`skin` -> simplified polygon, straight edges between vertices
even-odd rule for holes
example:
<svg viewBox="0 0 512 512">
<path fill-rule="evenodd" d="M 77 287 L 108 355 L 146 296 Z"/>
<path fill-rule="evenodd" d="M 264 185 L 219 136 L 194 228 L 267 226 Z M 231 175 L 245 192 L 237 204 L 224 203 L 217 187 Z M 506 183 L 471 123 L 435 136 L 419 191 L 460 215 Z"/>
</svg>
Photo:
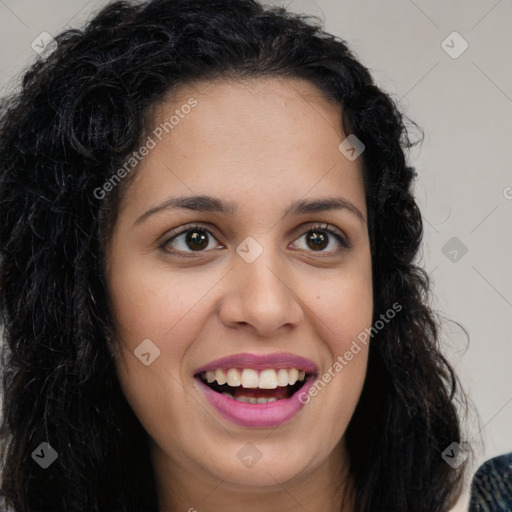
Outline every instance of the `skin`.
<svg viewBox="0 0 512 512">
<path fill-rule="evenodd" d="M 152 439 L 151 455 L 156 468 L 160 511 L 234 512 L 239 511 L 341 511 L 352 511 L 344 434 L 360 396 L 366 372 L 368 347 L 361 345 L 361 350 L 322 390 L 289 421 L 273 429 L 243 428 L 219 416 L 195 385 L 194 370 L 215 359 L 244 351 L 260 354 L 287 351 L 314 360 L 322 376 L 347 351 L 358 334 L 371 325 L 373 311 L 371 261 L 360 157 L 351 162 L 337 148 L 346 137 L 341 128 L 341 110 L 310 83 L 296 79 L 265 78 L 243 82 L 227 80 L 184 86 L 155 109 L 153 127 L 166 120 L 192 96 L 199 102 L 144 158 L 124 193 L 107 255 L 106 269 L 116 325 L 116 368 L 126 398 Z M 237 203 L 238 211 L 233 215 L 177 209 L 155 213 L 134 226 L 140 215 L 172 196 L 205 194 Z M 283 211 L 294 200 L 341 196 L 361 211 L 362 219 L 346 208 L 280 218 Z M 318 250 L 308 239 L 308 232 L 316 223 L 325 223 L 349 239 L 353 247 L 346 249 L 328 232 L 328 245 Z M 186 243 L 185 235 L 163 245 L 191 223 L 205 223 L 209 240 L 202 253 Z M 237 254 L 236 247 L 248 236 L 255 238 L 264 252 L 250 264 Z M 147 367 L 133 353 L 143 339 L 150 339 L 161 351 L 159 356 Z M 253 467 L 246 467 L 236 454 L 248 441 L 257 447 L 262 457 Z"/>
</svg>

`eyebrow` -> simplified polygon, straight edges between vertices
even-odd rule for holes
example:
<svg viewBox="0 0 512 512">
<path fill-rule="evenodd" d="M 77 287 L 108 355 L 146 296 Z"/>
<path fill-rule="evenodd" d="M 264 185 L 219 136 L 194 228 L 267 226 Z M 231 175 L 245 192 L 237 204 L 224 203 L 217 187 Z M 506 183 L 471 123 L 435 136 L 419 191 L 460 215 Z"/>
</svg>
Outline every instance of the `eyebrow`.
<svg viewBox="0 0 512 512">
<path fill-rule="evenodd" d="M 183 209 L 200 212 L 208 212 L 223 213 L 233 216 L 236 212 L 238 208 L 237 204 L 231 201 L 227 201 L 210 196 L 204 195 L 199 195 L 195 196 L 186 196 L 172 197 L 160 204 L 151 208 L 137 218 L 134 225 L 139 225 L 155 214 L 175 209 Z M 358 208 L 351 202 L 341 197 L 328 197 L 306 200 L 299 200 L 294 202 L 283 210 L 282 219 L 294 215 L 322 212 L 330 210 L 347 210 L 356 216 L 362 223 L 366 223 L 366 219 Z"/>
</svg>

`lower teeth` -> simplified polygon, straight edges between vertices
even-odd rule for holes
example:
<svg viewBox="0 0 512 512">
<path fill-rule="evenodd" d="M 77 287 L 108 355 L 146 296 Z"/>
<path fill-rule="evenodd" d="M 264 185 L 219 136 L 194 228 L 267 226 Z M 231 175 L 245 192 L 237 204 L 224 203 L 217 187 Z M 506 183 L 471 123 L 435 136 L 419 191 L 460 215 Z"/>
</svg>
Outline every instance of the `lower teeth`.
<svg viewBox="0 0 512 512">
<path fill-rule="evenodd" d="M 265 398 L 261 397 L 261 398 L 243 396 L 235 397 L 229 393 L 225 392 L 221 393 L 230 398 L 241 402 L 250 403 L 268 403 L 277 401 L 277 399 L 275 398 Z"/>
</svg>

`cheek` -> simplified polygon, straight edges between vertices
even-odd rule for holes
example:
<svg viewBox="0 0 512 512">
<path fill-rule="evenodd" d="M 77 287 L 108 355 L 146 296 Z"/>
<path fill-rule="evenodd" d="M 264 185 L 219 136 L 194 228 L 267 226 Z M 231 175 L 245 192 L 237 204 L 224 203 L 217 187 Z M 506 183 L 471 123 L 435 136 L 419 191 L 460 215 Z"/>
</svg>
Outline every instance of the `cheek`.
<svg viewBox="0 0 512 512">
<path fill-rule="evenodd" d="M 165 359 L 165 367 L 174 372 L 186 348 L 176 334 L 180 327 L 195 298 L 193 293 L 189 296 L 182 292 L 181 285 L 167 275 L 157 274 L 151 268 L 145 267 L 144 263 L 134 258 L 130 261 L 118 261 L 109 274 L 109 290 L 112 298 L 113 314 L 115 320 L 117 368 L 120 379 L 125 383 L 124 387 L 127 395 L 136 395 L 143 387 L 145 383 L 158 377 L 158 372 L 162 373 Z M 139 346 L 147 346 L 152 362 L 147 367 L 135 356 Z M 163 342 L 172 338 L 173 343 Z"/>
<path fill-rule="evenodd" d="M 208 316 L 206 312 L 211 292 L 223 275 L 212 271 L 174 272 L 146 264 L 142 259 L 133 258 L 128 261 L 121 261 L 113 267 L 109 275 L 109 287 L 112 298 L 114 317 L 116 321 L 116 368 L 125 396 L 147 430 L 151 431 L 157 417 L 161 417 L 170 404 L 183 403 L 187 397 L 182 383 L 190 379 L 183 364 L 194 342 L 200 335 Z M 145 366 L 134 353 L 144 340 L 151 340 L 158 355 L 149 366 Z"/>
<path fill-rule="evenodd" d="M 373 291 L 370 264 L 359 267 L 358 271 L 352 267 L 350 271 L 338 273 L 325 283 L 316 287 L 311 304 L 312 312 L 316 320 L 316 334 L 323 342 L 329 353 L 327 367 L 323 368 L 314 389 L 310 390 L 308 406 L 312 408 L 313 416 L 320 418 L 318 425 L 326 442 L 341 438 L 348 425 L 360 397 L 366 375 L 370 338 L 364 334 L 372 326 L 373 310 Z"/>
<path fill-rule="evenodd" d="M 318 320 L 317 325 L 322 328 L 321 338 L 326 340 L 334 356 L 344 353 L 350 347 L 351 341 L 367 328 L 371 326 L 373 314 L 373 293 L 371 269 L 369 264 L 355 268 L 345 269 L 333 275 L 331 279 L 314 284 L 310 282 L 310 286 L 315 286 L 313 298 L 310 302 L 313 314 Z"/>
<path fill-rule="evenodd" d="M 324 381 L 329 388 L 343 387 L 343 400 L 358 396 L 365 377 L 369 343 L 369 339 L 365 334 L 372 326 L 373 302 L 371 287 L 362 282 L 354 282 L 350 286 L 345 282 L 343 287 L 316 294 L 314 314 L 316 318 L 316 334 L 323 342 L 329 353 L 328 366 L 321 369 L 324 373 Z"/>
<path fill-rule="evenodd" d="M 152 339 L 157 344 L 173 338 L 173 346 L 179 346 L 178 339 L 182 337 L 183 331 L 200 328 L 200 323 L 191 319 L 201 310 L 200 305 L 220 277 L 207 272 L 187 272 L 177 273 L 149 267 L 145 268 L 144 263 L 133 262 L 129 265 L 118 266 L 110 275 L 110 286 L 118 336 L 131 346 L 135 343 L 139 343 L 146 338 Z"/>
<path fill-rule="evenodd" d="M 192 341 L 196 338 L 201 328 L 197 305 L 205 292 L 168 273 L 156 272 L 134 262 L 132 265 L 120 265 L 111 273 L 109 283 L 116 323 L 116 369 L 124 395 L 141 423 L 152 436 L 157 436 L 159 425 L 167 425 L 170 421 L 179 426 L 179 410 L 171 405 L 186 403 L 182 381 L 182 362 Z M 147 366 L 135 355 L 143 353 L 138 347 L 145 341 L 152 363 Z"/>
</svg>

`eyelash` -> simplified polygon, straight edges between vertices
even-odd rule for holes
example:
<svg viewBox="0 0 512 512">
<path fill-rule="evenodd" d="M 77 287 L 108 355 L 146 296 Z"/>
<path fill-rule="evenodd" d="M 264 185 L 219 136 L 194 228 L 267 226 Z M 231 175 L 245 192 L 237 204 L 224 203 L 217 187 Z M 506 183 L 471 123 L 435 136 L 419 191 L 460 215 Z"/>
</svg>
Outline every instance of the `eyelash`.
<svg viewBox="0 0 512 512">
<path fill-rule="evenodd" d="M 334 251 L 306 251 L 316 253 L 317 252 L 320 254 L 324 253 L 328 254 L 330 253 L 336 255 L 346 250 L 351 249 L 352 245 L 345 237 L 326 224 L 313 224 L 300 236 L 304 236 L 311 231 L 321 231 L 327 233 L 338 241 L 341 247 Z M 179 256 L 185 254 L 185 257 L 197 257 L 190 254 L 200 254 L 208 251 L 204 250 L 200 251 L 192 251 L 168 250 L 167 247 L 171 242 L 180 236 L 186 234 L 187 232 L 197 230 L 206 232 L 216 239 L 206 225 L 199 224 L 195 224 L 187 227 L 169 238 L 160 246 L 166 253 Z"/>
</svg>

